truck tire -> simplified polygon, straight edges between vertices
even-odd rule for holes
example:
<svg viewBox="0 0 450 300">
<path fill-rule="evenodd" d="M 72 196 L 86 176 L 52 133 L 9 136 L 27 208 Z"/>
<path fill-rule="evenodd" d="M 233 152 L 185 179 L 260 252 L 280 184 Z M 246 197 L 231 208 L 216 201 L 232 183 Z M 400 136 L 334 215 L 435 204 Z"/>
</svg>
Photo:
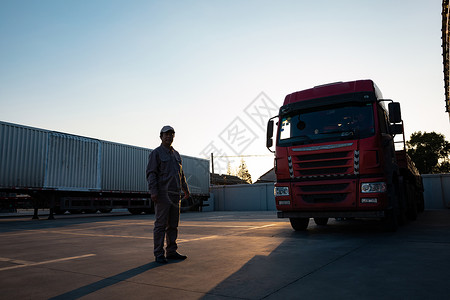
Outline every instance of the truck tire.
<svg viewBox="0 0 450 300">
<path fill-rule="evenodd" d="M 418 203 L 418 212 L 422 213 L 423 211 L 424 213 L 424 200 L 423 191 L 419 190 L 418 195 L 419 198 Z"/>
<path fill-rule="evenodd" d="M 408 218 L 407 213 L 408 215 L 408 211 L 409 203 L 410 199 L 408 189 L 409 191 L 409 184 L 408 180 L 405 180 L 403 176 L 398 176 L 398 181 L 396 185 L 394 183 L 394 190 L 395 198 L 393 208 L 396 213 L 396 219 L 397 225 L 406 225 Z"/>
<path fill-rule="evenodd" d="M 289 217 L 292 228 L 296 231 L 305 231 L 307 228 L 309 224 L 309 218 L 290 218 Z"/>
<path fill-rule="evenodd" d="M 400 175 L 398 177 L 394 175 L 394 180 L 392 184 L 388 184 L 388 192 L 389 204 L 392 208 L 385 210 L 385 216 L 382 220 L 382 225 L 384 230 L 389 232 L 393 232 L 397 231 L 399 224 L 399 219 L 400 217 L 400 222 L 404 219 L 406 219 L 406 210 L 405 203 L 403 195 L 403 179 Z M 403 215 L 402 210 L 404 213 Z"/>
<path fill-rule="evenodd" d="M 314 218 L 315 223 L 318 225 L 323 226 L 327 225 L 328 221 L 329 218 L 325 217 L 320 217 L 322 218 Z"/>
<path fill-rule="evenodd" d="M 396 232 L 398 228 L 398 212 L 395 210 L 389 210 L 385 212 L 386 215 L 384 219 L 383 220 L 383 225 L 385 230 L 389 232 Z"/>
<path fill-rule="evenodd" d="M 407 216 L 408 220 L 413 221 L 415 221 L 416 220 L 418 215 L 417 200 L 417 196 L 418 196 L 413 185 L 409 184 L 411 185 L 408 185 L 408 199 L 409 203 L 407 212 Z"/>
</svg>

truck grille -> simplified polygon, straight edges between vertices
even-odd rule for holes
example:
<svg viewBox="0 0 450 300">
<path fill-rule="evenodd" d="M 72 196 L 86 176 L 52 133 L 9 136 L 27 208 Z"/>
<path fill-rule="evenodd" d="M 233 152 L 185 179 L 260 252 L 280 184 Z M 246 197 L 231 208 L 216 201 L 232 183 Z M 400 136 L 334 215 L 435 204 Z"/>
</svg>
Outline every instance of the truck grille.
<svg viewBox="0 0 450 300">
<path fill-rule="evenodd" d="M 343 183 L 341 184 L 331 184 L 315 185 L 311 185 L 299 186 L 300 191 L 305 192 L 317 192 L 336 191 L 341 191 L 346 189 L 349 185 L 348 183 Z"/>
<path fill-rule="evenodd" d="M 318 194 L 314 195 L 303 195 L 302 198 L 305 202 L 310 203 L 337 203 L 341 202 L 345 200 L 347 196 L 347 194 Z"/>
<path fill-rule="evenodd" d="M 335 184 L 328 184 L 300 185 L 296 186 L 296 194 L 302 198 L 304 202 L 311 203 L 336 203 L 344 201 L 348 195 L 349 183 L 339 183 Z"/>
<path fill-rule="evenodd" d="M 295 177 L 327 176 L 345 175 L 353 173 L 355 164 L 354 151 L 341 151 L 339 152 L 333 152 L 314 154 L 298 155 L 292 156 L 292 162 L 294 174 Z"/>
</svg>

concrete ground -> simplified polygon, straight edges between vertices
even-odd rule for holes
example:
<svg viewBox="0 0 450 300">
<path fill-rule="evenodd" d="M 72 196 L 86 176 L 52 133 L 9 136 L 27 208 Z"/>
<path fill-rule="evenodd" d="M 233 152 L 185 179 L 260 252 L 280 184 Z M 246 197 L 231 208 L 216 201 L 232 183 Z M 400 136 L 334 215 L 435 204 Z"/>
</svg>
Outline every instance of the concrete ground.
<svg viewBox="0 0 450 300">
<path fill-rule="evenodd" d="M 328 226 L 316 226 L 312 220 L 307 232 L 295 232 L 291 228 L 288 220 L 276 218 L 276 212 L 213 212 L 183 213 L 180 218 L 179 251 L 189 256 L 187 260 L 161 265 L 155 264 L 152 252 L 153 215 L 132 216 L 127 214 L 103 215 L 56 216 L 56 220 L 35 220 L 22 216 L 0 218 L 0 299 L 276 299 L 450 299 L 450 210 L 425 211 L 417 221 L 407 224 L 394 233 L 387 233 L 381 230 L 377 222 L 354 220 L 342 221 L 332 220 Z"/>
</svg>

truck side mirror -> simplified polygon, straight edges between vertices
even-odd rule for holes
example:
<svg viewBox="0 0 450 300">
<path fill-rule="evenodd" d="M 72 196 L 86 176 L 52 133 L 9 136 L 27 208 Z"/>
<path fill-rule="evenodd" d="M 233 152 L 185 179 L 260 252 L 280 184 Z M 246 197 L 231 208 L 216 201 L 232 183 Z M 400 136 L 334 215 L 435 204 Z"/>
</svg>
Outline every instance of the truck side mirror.
<svg viewBox="0 0 450 300">
<path fill-rule="evenodd" d="M 270 150 L 269 148 L 273 146 L 273 139 L 274 121 L 272 120 L 270 120 L 268 121 L 267 130 L 266 147 Z"/>
<path fill-rule="evenodd" d="M 390 123 L 401 123 L 402 121 L 400 105 L 398 102 L 392 102 L 388 104 L 389 115 L 389 119 Z"/>
</svg>

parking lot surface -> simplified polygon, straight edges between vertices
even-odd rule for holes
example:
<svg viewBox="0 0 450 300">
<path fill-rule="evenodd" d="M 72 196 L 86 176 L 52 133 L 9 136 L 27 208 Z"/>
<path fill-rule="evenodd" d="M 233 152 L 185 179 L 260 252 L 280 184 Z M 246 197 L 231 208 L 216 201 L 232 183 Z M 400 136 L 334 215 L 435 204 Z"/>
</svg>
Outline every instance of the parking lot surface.
<svg viewBox="0 0 450 300">
<path fill-rule="evenodd" d="M 450 292 L 450 210 L 435 210 L 422 213 L 417 221 L 406 224 L 394 233 L 384 232 L 377 222 L 362 220 L 331 220 L 327 226 L 318 226 L 311 220 L 307 232 L 294 232 L 287 219 L 278 219 L 275 212 L 191 212 L 181 214 L 179 238 L 179 252 L 188 255 L 188 260 L 161 265 L 154 263 L 152 234 L 154 215 L 107 214 L 103 215 L 56 216 L 56 220 L 33 220 L 26 216 L 0 218 L 0 290 L 2 299 L 448 299 Z"/>
</svg>

